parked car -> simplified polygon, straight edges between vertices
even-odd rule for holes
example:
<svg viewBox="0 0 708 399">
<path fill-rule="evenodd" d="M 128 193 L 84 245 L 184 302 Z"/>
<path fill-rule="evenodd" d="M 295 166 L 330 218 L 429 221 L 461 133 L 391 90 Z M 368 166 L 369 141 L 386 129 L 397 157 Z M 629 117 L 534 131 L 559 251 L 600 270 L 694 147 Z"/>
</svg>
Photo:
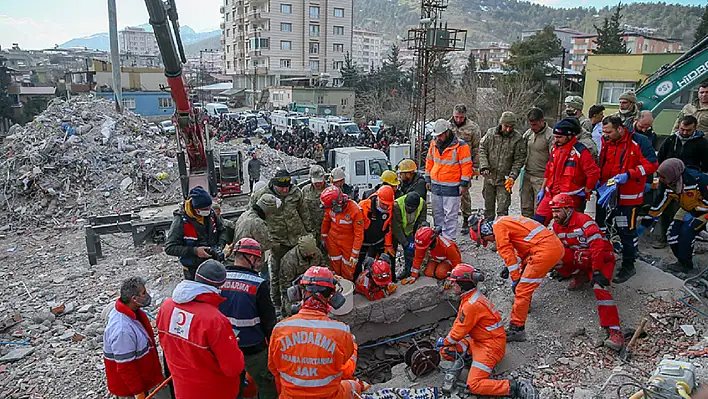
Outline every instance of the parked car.
<svg viewBox="0 0 708 399">
<path fill-rule="evenodd" d="M 171 120 L 167 120 L 165 121 L 161 121 L 159 124 L 160 130 L 164 133 L 168 135 L 175 134 L 176 132 L 176 128 L 172 121 Z"/>
</svg>

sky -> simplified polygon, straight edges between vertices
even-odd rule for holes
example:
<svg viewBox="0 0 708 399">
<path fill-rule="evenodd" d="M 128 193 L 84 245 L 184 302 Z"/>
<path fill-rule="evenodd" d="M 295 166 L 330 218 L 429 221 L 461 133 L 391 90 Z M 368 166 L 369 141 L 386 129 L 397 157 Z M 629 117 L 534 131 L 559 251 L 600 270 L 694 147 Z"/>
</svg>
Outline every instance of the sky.
<svg viewBox="0 0 708 399">
<path fill-rule="evenodd" d="M 0 45 L 4 48 L 10 47 L 12 43 L 19 43 L 21 48 L 30 49 L 50 48 L 67 41 L 71 39 L 108 31 L 107 0 L 0 0 Z M 197 32 L 218 29 L 221 16 L 218 11 L 223 0 L 176 0 L 181 26 L 188 25 Z M 140 25 L 148 22 L 148 16 L 144 0 L 117 0 L 118 30 L 128 26 Z M 606 5 L 615 5 L 618 0 L 578 0 L 571 2 L 564 0 L 533 0 L 533 2 L 555 7 L 562 6 L 591 6 L 602 7 Z M 671 0 L 667 2 L 694 5 L 706 5 L 706 0 Z M 622 3 L 636 2 L 626 0 Z"/>
</svg>

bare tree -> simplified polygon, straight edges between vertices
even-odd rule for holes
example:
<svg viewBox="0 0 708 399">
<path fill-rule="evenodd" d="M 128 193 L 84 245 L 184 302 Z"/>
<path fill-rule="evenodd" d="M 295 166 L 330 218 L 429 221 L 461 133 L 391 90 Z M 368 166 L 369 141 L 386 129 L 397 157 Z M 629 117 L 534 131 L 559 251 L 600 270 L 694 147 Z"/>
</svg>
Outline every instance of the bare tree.
<svg viewBox="0 0 708 399">
<path fill-rule="evenodd" d="M 476 115 L 476 119 L 482 129 L 487 129 L 496 126 L 499 118 L 504 111 L 510 111 L 515 113 L 519 118 L 519 123 L 523 122 L 522 116 L 532 107 L 536 104 L 543 95 L 540 84 L 534 83 L 529 77 L 519 73 L 513 73 L 508 75 L 498 76 L 494 80 L 491 88 L 482 88 L 477 91 L 477 105 L 473 110 Z"/>
</svg>

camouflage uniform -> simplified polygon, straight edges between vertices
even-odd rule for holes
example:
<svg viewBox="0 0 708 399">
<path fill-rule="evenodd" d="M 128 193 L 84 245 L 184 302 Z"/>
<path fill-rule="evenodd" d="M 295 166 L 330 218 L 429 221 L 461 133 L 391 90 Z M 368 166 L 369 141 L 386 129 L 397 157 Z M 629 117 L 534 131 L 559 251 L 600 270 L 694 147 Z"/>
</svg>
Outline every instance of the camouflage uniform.
<svg viewBox="0 0 708 399">
<path fill-rule="evenodd" d="M 698 130 L 708 134 L 708 105 L 701 105 L 698 99 L 690 104 L 686 104 L 679 113 L 675 123 L 673 127 L 672 133 L 678 131 L 679 127 L 680 120 L 685 116 L 690 115 L 694 116 L 698 120 L 697 129 Z"/>
<path fill-rule="evenodd" d="M 321 252 L 316 246 L 314 238 L 312 238 L 311 243 L 303 244 L 302 241 L 295 247 L 288 251 L 282 258 L 280 262 L 280 293 L 282 300 L 282 308 L 281 312 L 284 317 L 292 315 L 290 304 L 287 298 L 287 289 L 298 276 L 303 274 L 310 266 L 326 266 L 327 263 Z M 307 252 L 315 254 L 310 258 L 303 257 L 302 254 Z M 305 245 L 312 247 L 302 250 Z"/>
<path fill-rule="evenodd" d="M 599 158 L 599 154 L 598 152 L 597 145 L 593 139 L 592 136 L 591 130 L 586 130 L 585 128 L 581 128 L 581 132 L 576 136 L 579 142 L 583 144 L 590 152 L 593 157 L 593 159 L 597 162 Z"/>
<path fill-rule="evenodd" d="M 521 213 L 523 217 L 533 218 L 537 205 L 536 196 L 541 189 L 543 184 L 546 166 L 554 145 L 554 137 L 552 128 L 547 123 L 542 131 L 536 133 L 529 128 L 523 135 L 523 139 L 527 149 L 527 154 L 524 168 L 525 169 L 520 189 L 521 209 Z"/>
<path fill-rule="evenodd" d="M 236 221 L 234 227 L 234 233 L 233 242 L 234 244 L 243 238 L 253 238 L 260 243 L 262 251 L 270 250 L 273 246 L 273 243 L 269 235 L 268 227 L 263 217 L 261 217 L 255 209 L 252 208 L 245 211 Z"/>
<path fill-rule="evenodd" d="M 289 191 L 284 195 L 278 194 L 271 182 L 266 187 L 253 194 L 250 201 L 251 206 L 257 203 L 259 198 L 266 193 L 273 195 L 281 202 L 276 211 L 266 217 L 267 226 L 273 243 L 271 254 L 270 270 L 271 296 L 276 309 L 281 308 L 280 293 L 280 262 L 285 254 L 297 245 L 299 238 L 311 230 L 311 223 L 302 192 L 297 186 L 291 184 Z"/>
<path fill-rule="evenodd" d="M 580 114 L 577 118 L 580 124 L 581 128 L 587 130 L 585 131 L 591 132 L 593 127 L 592 124 L 591 120 L 589 118 L 582 114 Z"/>
<path fill-rule="evenodd" d="M 319 236 L 324 213 L 324 209 L 321 207 L 320 196 L 326 185 L 320 190 L 316 189 L 312 183 L 309 183 L 302 188 L 305 205 L 310 217 L 312 226 L 308 232 L 315 237 Z"/>
<path fill-rule="evenodd" d="M 497 126 L 488 130 L 480 142 L 479 153 L 479 163 L 480 171 L 489 170 L 490 174 L 484 178 L 483 194 L 485 207 L 485 218 L 494 220 L 495 216 L 507 215 L 511 200 L 511 194 L 505 188 L 505 181 L 507 177 L 516 180 L 526 159 L 526 144 L 523 140 L 522 135 L 516 130 L 508 134 L 502 134 L 501 127 Z"/>
<path fill-rule="evenodd" d="M 479 166 L 479 146 L 481 138 L 481 131 L 479 125 L 468 118 L 465 119 L 465 123 L 461 126 L 458 127 L 455 123 L 454 118 L 450 118 L 451 128 L 457 138 L 464 141 L 469 144 L 474 169 L 477 170 Z M 463 218 L 463 229 L 466 228 L 468 219 L 471 214 L 471 201 L 468 187 L 461 196 L 461 211 Z"/>
</svg>

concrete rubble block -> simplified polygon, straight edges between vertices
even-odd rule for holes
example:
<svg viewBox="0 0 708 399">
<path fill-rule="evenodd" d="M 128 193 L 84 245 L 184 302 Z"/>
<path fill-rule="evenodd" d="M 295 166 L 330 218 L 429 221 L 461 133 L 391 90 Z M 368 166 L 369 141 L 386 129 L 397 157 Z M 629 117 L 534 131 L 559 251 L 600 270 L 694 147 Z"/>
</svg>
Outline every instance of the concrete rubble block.
<svg viewBox="0 0 708 399">
<path fill-rule="evenodd" d="M 400 285 L 397 291 L 389 297 L 375 301 L 368 301 L 363 295 L 354 295 L 354 308 L 351 313 L 343 316 L 331 316 L 349 325 L 353 334 L 357 337 L 357 342 L 362 343 L 377 339 L 381 337 L 395 335 L 418 328 L 423 325 L 433 323 L 454 316 L 457 310 L 457 303 L 450 304 L 444 297 L 442 288 L 434 278 L 421 277 L 412 285 Z"/>
<path fill-rule="evenodd" d="M 21 359 L 25 357 L 34 352 L 35 348 L 33 347 L 25 347 L 19 348 L 13 350 L 1 358 L 0 359 L 0 363 L 13 362 Z"/>
</svg>

